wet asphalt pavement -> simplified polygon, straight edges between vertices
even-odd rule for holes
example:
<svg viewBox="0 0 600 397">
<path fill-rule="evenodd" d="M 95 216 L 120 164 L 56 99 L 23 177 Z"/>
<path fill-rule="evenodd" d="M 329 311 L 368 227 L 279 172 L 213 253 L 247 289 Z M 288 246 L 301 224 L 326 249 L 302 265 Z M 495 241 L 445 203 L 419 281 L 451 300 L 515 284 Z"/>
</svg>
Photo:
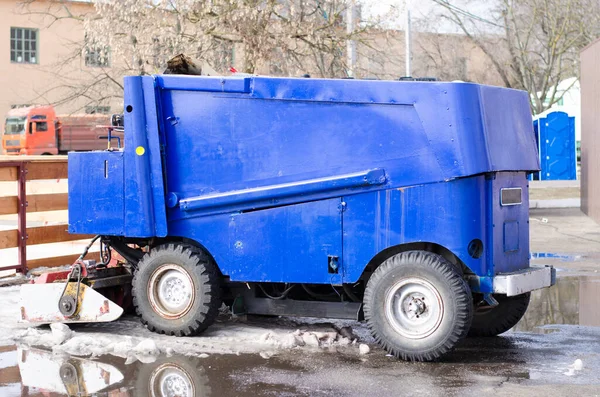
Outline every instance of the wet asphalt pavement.
<svg viewBox="0 0 600 397">
<path fill-rule="evenodd" d="M 132 362 L 113 356 L 86 358 L 53 355 L 51 351 L 22 346 L 0 346 L 0 396 L 52 396 L 75 395 L 121 396 L 412 396 L 600 396 L 600 226 L 588 224 L 583 228 L 576 223 L 579 215 L 566 211 L 563 219 L 559 219 L 563 212 L 533 213 L 532 217 L 546 220 L 533 227 L 532 260 L 534 264 L 552 264 L 559 269 L 556 287 L 534 292 L 527 314 L 512 331 L 495 338 L 467 338 L 453 353 L 437 363 L 406 363 L 387 356 L 384 351 L 374 346 L 369 354 L 361 356 L 342 349 L 311 351 L 294 349 L 281 351 L 273 355 L 211 355 L 206 357 L 162 356 L 152 363 Z M 539 236 L 544 231 L 566 233 L 555 238 L 574 240 L 561 247 L 560 243 L 544 242 Z M 575 231 L 580 228 L 590 241 L 582 243 Z M 577 246 L 577 252 L 570 251 L 568 246 Z"/>
</svg>

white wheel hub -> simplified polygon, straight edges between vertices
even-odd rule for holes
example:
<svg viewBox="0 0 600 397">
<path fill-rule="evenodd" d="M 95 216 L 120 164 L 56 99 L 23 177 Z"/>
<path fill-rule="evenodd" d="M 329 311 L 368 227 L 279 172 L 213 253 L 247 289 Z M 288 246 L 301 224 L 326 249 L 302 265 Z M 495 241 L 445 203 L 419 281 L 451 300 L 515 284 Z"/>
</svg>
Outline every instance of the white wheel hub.
<svg viewBox="0 0 600 397">
<path fill-rule="evenodd" d="M 180 318 L 188 312 L 192 305 L 195 299 L 195 291 L 191 277 L 181 266 L 172 264 L 166 264 L 159 267 L 152 273 L 148 287 L 148 295 L 152 308 L 160 315 L 165 318 L 171 319 Z"/>
<path fill-rule="evenodd" d="M 159 367 L 152 375 L 150 383 L 151 385 L 152 396 L 177 397 L 195 397 L 195 388 L 188 373 L 174 364 L 164 364 Z"/>
<path fill-rule="evenodd" d="M 444 305 L 441 297 L 437 289 L 429 282 L 423 279 L 414 277 L 400 280 L 393 285 L 386 293 L 385 306 L 385 313 L 387 321 L 390 323 L 394 330 L 404 337 L 411 339 L 422 339 L 427 337 L 434 333 L 440 326 L 444 313 Z"/>
</svg>

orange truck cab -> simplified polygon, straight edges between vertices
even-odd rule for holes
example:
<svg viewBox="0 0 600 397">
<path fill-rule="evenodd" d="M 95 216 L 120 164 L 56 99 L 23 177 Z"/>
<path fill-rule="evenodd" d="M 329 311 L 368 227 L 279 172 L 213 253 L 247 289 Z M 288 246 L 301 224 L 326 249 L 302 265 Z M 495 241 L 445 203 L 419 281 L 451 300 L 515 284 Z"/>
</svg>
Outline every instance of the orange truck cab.
<svg viewBox="0 0 600 397">
<path fill-rule="evenodd" d="M 107 128 L 110 124 L 110 118 L 106 115 L 56 115 L 53 106 L 35 106 L 9 110 L 7 114 L 2 139 L 2 146 L 5 154 L 12 155 L 49 155 L 64 154 L 70 151 L 86 151 L 107 149 L 108 143 L 106 139 L 107 133 Z M 112 135 L 116 138 L 122 139 L 122 133 Z M 118 142 L 113 142 L 115 147 Z"/>
</svg>

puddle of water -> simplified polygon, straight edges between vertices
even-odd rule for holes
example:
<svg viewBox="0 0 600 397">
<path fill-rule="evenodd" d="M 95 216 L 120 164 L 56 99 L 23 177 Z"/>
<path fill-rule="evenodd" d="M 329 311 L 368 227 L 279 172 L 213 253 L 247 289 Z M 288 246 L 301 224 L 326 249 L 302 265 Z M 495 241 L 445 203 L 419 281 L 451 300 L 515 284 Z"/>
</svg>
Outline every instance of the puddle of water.
<svg viewBox="0 0 600 397">
<path fill-rule="evenodd" d="M 590 326 L 600 327 L 600 311 L 597 304 L 600 300 L 600 276 L 564 276 L 557 278 L 557 284 L 550 288 L 543 289 L 532 292 L 530 304 L 527 312 L 523 319 L 512 329 L 516 331 L 534 331 L 540 333 L 550 333 L 557 330 L 550 328 L 540 328 L 541 326 L 559 324 Z"/>
<path fill-rule="evenodd" d="M 212 356 L 205 358 L 179 356 L 165 357 L 161 356 L 154 362 L 145 364 L 138 361 L 126 365 L 126 360 L 118 357 L 106 356 L 96 358 L 66 357 L 53 355 L 51 351 L 36 348 L 12 346 L 0 347 L 0 396 L 6 397 L 19 396 L 92 396 L 146 397 L 150 396 L 165 397 L 192 397 L 242 395 L 299 395 L 298 391 L 291 386 L 258 384 L 246 384 L 234 381 L 237 372 L 260 366 L 277 370 L 284 366 L 289 370 L 295 370 L 292 366 L 265 360 L 258 356 L 245 355 L 239 356 Z"/>
<path fill-rule="evenodd" d="M 548 258 L 551 259 L 558 259 L 564 262 L 573 262 L 582 260 L 587 257 L 581 254 L 563 254 L 557 253 L 537 252 L 533 252 L 528 256 L 532 259 Z"/>
</svg>

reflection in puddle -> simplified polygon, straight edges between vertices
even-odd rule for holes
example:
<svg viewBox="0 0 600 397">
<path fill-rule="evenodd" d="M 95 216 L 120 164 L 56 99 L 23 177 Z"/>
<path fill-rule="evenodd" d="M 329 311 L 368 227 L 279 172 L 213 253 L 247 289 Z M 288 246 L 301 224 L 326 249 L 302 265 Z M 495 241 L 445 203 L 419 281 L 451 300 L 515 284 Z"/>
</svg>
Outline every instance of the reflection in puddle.
<svg viewBox="0 0 600 397">
<path fill-rule="evenodd" d="M 82 396 L 101 395 L 125 397 L 143 396 L 186 397 L 201 397 L 210 395 L 209 381 L 199 359 L 177 356 L 168 358 L 160 357 L 154 363 L 146 364 L 138 362 L 126 366 L 124 359 L 110 356 L 101 357 L 98 359 L 56 356 L 50 351 L 34 348 L 9 346 L 11 347 L 0 347 L 1 355 L 9 359 L 0 361 L 0 395 L 5 396 Z"/>
<path fill-rule="evenodd" d="M 288 371 L 295 371 L 291 364 L 271 362 L 254 355 L 228 356 L 215 355 L 205 358 L 181 356 L 159 357 L 151 363 L 133 362 L 114 356 L 103 356 L 95 358 L 84 358 L 58 355 L 44 349 L 16 346 L 0 346 L 0 397 L 29 396 L 51 397 L 56 396 L 161 397 L 193 397 L 243 395 L 297 395 L 298 391 L 291 385 L 240 384 L 233 381 L 239 372 L 258 367 L 271 368 L 275 365 Z"/>
<path fill-rule="evenodd" d="M 549 259 L 558 259 L 564 262 L 573 262 L 583 260 L 587 256 L 579 254 L 563 254 L 553 253 L 535 252 L 530 254 L 530 259 L 548 258 Z"/>
<path fill-rule="evenodd" d="M 600 276 L 590 276 L 568 277 L 558 277 L 555 287 L 535 291 L 532 293 L 529 308 L 525 316 L 512 330 L 519 331 L 534 331 L 542 333 L 549 333 L 555 330 L 545 328 L 541 329 L 537 327 L 554 324 L 564 324 L 588 326 L 600 326 L 600 313 L 597 303 L 600 299 Z"/>
<path fill-rule="evenodd" d="M 55 357 L 49 352 L 42 350 L 17 348 L 18 364 L 22 386 L 45 390 L 51 392 L 70 395 L 87 395 L 94 394 L 118 383 L 124 380 L 124 375 L 112 365 L 96 361 L 73 357 Z"/>
</svg>

